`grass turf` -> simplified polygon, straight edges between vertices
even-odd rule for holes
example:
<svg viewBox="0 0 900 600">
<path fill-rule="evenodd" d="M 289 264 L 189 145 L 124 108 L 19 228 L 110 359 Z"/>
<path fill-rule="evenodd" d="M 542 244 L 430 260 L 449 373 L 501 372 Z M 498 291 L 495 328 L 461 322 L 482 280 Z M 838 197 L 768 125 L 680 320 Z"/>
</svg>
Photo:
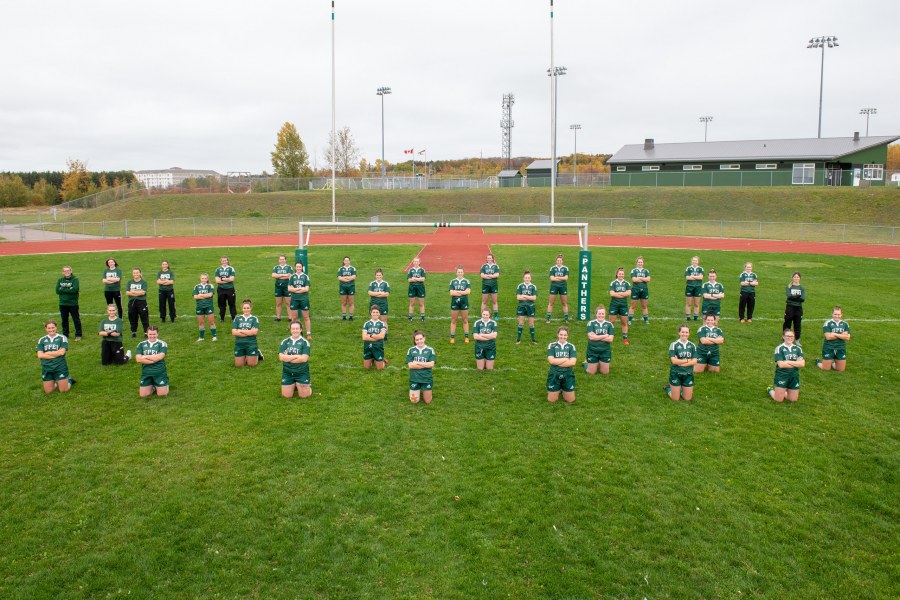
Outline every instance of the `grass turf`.
<svg viewBox="0 0 900 600">
<path fill-rule="evenodd" d="M 439 357 L 433 406 L 412 406 L 407 399 L 407 375 L 401 367 L 411 336 L 402 270 L 416 247 L 350 248 L 362 292 L 376 266 L 384 266 L 392 291 L 387 371 L 361 371 L 362 294 L 354 323 L 339 321 L 335 274 L 346 247 L 311 247 L 314 396 L 306 401 L 280 399 L 276 345 L 287 333 L 287 323 L 272 323 L 271 269 L 280 248 L 228 249 L 237 271 L 238 298 L 253 297 L 267 359 L 256 369 L 233 369 L 230 334 L 220 331 L 219 342 L 198 344 L 190 291 L 198 273 L 217 266 L 218 250 L 117 253 L 124 270 L 139 264 L 150 281 L 161 258 L 173 263 L 180 316 L 177 323 L 161 325 L 173 391 L 166 399 L 137 398 L 138 366 L 100 367 L 96 330 L 104 305 L 99 278 L 105 255 L 3 258 L 3 323 L 0 465 L 0 536 L 0 595 L 7 597 L 151 596 L 370 597 L 894 597 L 898 596 L 898 361 L 894 353 L 900 310 L 894 301 L 900 270 L 895 262 L 824 256 L 703 252 L 700 264 L 717 269 L 726 288 L 722 374 L 699 374 L 693 403 L 671 403 L 660 390 L 667 373 L 667 349 L 683 316 L 683 271 L 691 252 L 643 250 L 651 275 L 651 325 L 633 324 L 630 347 L 623 347 L 617 323 L 611 375 L 589 378 L 578 369 L 578 401 L 571 407 L 546 403 L 544 348 L 560 321 L 545 325 L 546 273 L 558 249 L 493 247 L 503 271 L 497 372 L 474 372 L 473 345 L 447 344 L 449 275 L 429 274 L 427 334 Z M 44 320 L 57 312 L 52 288 L 63 260 L 81 277 L 85 340 L 70 343 L 69 366 L 79 382 L 69 395 L 43 395 L 33 350 Z M 784 284 L 798 268 L 808 291 L 803 340 L 807 361 L 799 404 L 774 406 L 763 391 L 773 378 L 772 350 L 778 343 Z M 821 373 L 811 365 L 821 346 L 821 325 L 835 303 L 841 303 L 852 329 L 847 373 Z M 534 270 L 538 291 L 538 347 L 514 346 L 514 288 L 524 267 Z M 632 266 L 636 249 L 594 249 L 593 305 L 604 300 L 616 266 Z M 762 282 L 753 325 L 736 323 L 737 277 L 745 260 L 753 260 Z M 572 340 L 584 356 L 583 323 L 573 323 Z M 151 283 L 150 315 L 158 314 Z"/>
</svg>

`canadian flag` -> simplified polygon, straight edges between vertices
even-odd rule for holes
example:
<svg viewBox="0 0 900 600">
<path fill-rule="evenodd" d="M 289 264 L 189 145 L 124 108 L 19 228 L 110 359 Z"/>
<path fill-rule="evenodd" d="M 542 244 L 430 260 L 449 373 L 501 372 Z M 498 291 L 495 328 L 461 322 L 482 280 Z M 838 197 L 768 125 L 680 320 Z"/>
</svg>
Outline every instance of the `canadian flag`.
<svg viewBox="0 0 900 600">
<path fill-rule="evenodd" d="M 414 153 L 414 149 L 407 149 L 409 150 L 404 149 L 404 154 L 412 154 Z"/>
</svg>

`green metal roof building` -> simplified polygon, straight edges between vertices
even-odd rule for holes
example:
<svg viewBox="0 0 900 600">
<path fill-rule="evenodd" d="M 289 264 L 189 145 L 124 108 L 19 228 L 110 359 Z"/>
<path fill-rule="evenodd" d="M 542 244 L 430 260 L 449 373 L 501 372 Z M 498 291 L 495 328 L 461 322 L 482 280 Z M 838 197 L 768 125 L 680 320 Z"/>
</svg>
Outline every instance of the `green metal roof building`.
<svg viewBox="0 0 900 600">
<path fill-rule="evenodd" d="M 898 140 L 900 136 L 878 136 L 860 137 L 858 133 L 851 137 L 678 143 L 656 144 L 652 138 L 643 143 L 624 146 L 607 161 L 611 168 L 611 186 L 758 186 L 793 185 L 884 186 L 888 144 Z"/>
</svg>

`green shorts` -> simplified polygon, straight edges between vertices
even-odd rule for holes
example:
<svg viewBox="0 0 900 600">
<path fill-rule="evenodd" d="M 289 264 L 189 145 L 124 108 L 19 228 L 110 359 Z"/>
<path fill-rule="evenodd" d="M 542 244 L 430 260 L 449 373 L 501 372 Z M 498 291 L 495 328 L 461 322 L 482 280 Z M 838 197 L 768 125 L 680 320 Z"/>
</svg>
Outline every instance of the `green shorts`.
<svg viewBox="0 0 900 600">
<path fill-rule="evenodd" d="M 146 375 L 141 377 L 139 387 L 166 387 L 170 384 L 166 373 L 161 375 Z"/>
<path fill-rule="evenodd" d="M 42 381 L 57 381 L 64 380 L 69 378 L 69 373 L 67 367 L 66 369 L 54 370 L 50 370 L 42 369 Z"/>
<path fill-rule="evenodd" d="M 615 315 L 628 316 L 628 302 L 624 299 L 615 299 L 610 303 L 609 310 L 609 316 L 617 316 Z"/>
<path fill-rule="evenodd" d="M 701 348 L 698 352 L 697 360 L 698 364 L 702 364 L 716 367 L 720 366 L 720 356 L 718 351 L 712 351 L 704 352 Z"/>
<path fill-rule="evenodd" d="M 459 296 L 455 297 L 451 297 L 451 301 L 450 306 L 451 311 L 460 311 L 469 309 L 468 296 Z"/>
<path fill-rule="evenodd" d="M 644 300 L 649 299 L 649 289 L 646 287 L 639 288 L 634 286 L 631 291 L 631 300 Z"/>
<path fill-rule="evenodd" d="M 258 346 L 255 344 L 236 344 L 234 350 L 234 357 L 241 357 L 246 356 L 251 357 L 259 355 Z"/>
<path fill-rule="evenodd" d="M 475 352 L 475 356 L 476 360 L 488 360 L 492 361 L 495 360 L 496 354 L 496 347 L 479 347 L 476 342 Z"/>
<path fill-rule="evenodd" d="M 669 385 L 673 387 L 693 387 L 694 383 L 694 376 L 693 372 L 685 373 L 676 372 L 674 369 L 670 369 L 669 380 Z"/>
<path fill-rule="evenodd" d="M 535 316 L 535 305 L 519 305 L 516 310 L 517 316 L 531 317 Z"/>
<path fill-rule="evenodd" d="M 384 351 L 383 344 L 381 344 L 370 342 L 364 342 L 363 355 L 363 360 L 373 360 L 377 362 L 384 362 Z"/>
<path fill-rule="evenodd" d="M 685 297 L 702 297 L 702 286 L 695 286 L 687 285 L 685 289 Z"/>
<path fill-rule="evenodd" d="M 710 313 L 718 317 L 720 314 L 720 304 L 714 304 L 704 301 L 701 307 L 701 314 L 706 315 Z"/>
<path fill-rule="evenodd" d="M 418 391 L 423 390 L 427 391 L 432 390 L 433 386 L 433 381 L 423 382 L 416 382 L 410 381 L 409 387 L 410 391 Z"/>
<path fill-rule="evenodd" d="M 292 296 L 290 302 L 290 310 L 295 310 L 310 311 L 310 305 L 308 296 L 304 297 L 300 297 Z"/>
<path fill-rule="evenodd" d="M 563 372 L 557 372 L 549 371 L 547 379 L 547 392 L 558 392 L 560 391 L 569 392 L 575 391 L 575 387 L 576 381 L 574 373 L 570 370 Z"/>
<path fill-rule="evenodd" d="M 549 291 L 549 295 L 567 295 L 567 282 L 551 282 Z"/>
<path fill-rule="evenodd" d="M 426 292 L 425 287 L 423 283 L 410 283 L 408 287 L 408 298 L 426 298 Z"/>
<path fill-rule="evenodd" d="M 286 370 L 283 370 L 281 378 L 281 386 L 292 386 L 295 384 L 306 385 L 310 385 L 310 377 L 309 373 L 302 374 L 292 373 Z"/>
<path fill-rule="evenodd" d="M 196 309 L 196 315 L 201 316 L 214 314 L 214 308 L 211 306 L 198 307 Z"/>
<path fill-rule="evenodd" d="M 387 302 L 382 303 L 380 302 L 371 302 L 369 306 L 369 312 L 371 312 L 371 308 L 377 306 L 379 309 L 382 316 L 388 315 L 388 307 Z"/>
<path fill-rule="evenodd" d="M 794 370 L 787 374 L 780 374 L 776 371 L 773 382 L 773 386 L 776 388 L 781 388 L 794 390 L 798 390 L 800 387 L 799 370 Z"/>
<path fill-rule="evenodd" d="M 288 289 L 287 280 L 283 285 L 279 283 L 275 283 L 274 294 L 275 297 L 289 297 L 290 293 Z"/>
<path fill-rule="evenodd" d="M 594 364 L 602 362 L 607 364 L 611 363 L 611 347 L 607 346 L 606 348 L 594 350 L 588 347 L 586 355 L 586 362 L 589 364 Z"/>
<path fill-rule="evenodd" d="M 355 296 L 355 283 L 347 283 L 341 282 L 339 285 L 339 296 Z"/>
<path fill-rule="evenodd" d="M 482 280 L 482 294 L 497 294 L 499 286 L 498 283 L 498 279 L 491 279 L 489 280 Z"/>
<path fill-rule="evenodd" d="M 822 355 L 822 360 L 846 360 L 846 348 L 828 348 L 823 346 Z"/>
</svg>

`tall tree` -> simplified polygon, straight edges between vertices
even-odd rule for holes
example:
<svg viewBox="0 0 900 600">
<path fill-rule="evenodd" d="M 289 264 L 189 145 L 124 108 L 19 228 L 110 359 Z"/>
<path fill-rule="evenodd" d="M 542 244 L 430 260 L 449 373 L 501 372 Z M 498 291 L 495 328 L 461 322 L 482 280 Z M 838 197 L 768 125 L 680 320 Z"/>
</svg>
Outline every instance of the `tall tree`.
<svg viewBox="0 0 900 600">
<path fill-rule="evenodd" d="M 329 168 L 334 164 L 336 173 L 342 176 L 350 176 L 358 174 L 360 151 L 356 144 L 349 127 L 345 126 L 336 132 L 335 141 L 336 151 L 332 146 L 332 140 L 330 136 L 328 142 L 326 149 L 326 158 Z"/>
<path fill-rule="evenodd" d="M 87 169 L 87 164 L 77 159 L 67 159 L 67 165 L 68 171 L 64 177 L 61 188 L 61 193 L 63 201 L 68 201 L 85 196 L 93 192 L 94 188 L 91 178 L 91 174 Z"/>
<path fill-rule="evenodd" d="M 309 157 L 306 149 L 294 125 L 286 121 L 278 133 L 274 151 L 271 154 L 271 160 L 275 175 L 279 177 L 296 178 L 309 176 L 311 172 L 309 166 Z"/>
</svg>

